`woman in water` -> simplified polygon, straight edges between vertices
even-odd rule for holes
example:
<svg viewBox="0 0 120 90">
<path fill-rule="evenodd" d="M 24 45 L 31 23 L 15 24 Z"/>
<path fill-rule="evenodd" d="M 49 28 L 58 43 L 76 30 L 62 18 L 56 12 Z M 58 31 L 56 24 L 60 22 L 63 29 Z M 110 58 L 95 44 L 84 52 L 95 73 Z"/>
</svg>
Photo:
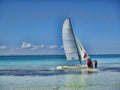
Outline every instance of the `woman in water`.
<svg viewBox="0 0 120 90">
<path fill-rule="evenodd" d="M 87 64 L 88 68 L 93 68 L 92 60 L 89 58 L 88 57 Z"/>
</svg>

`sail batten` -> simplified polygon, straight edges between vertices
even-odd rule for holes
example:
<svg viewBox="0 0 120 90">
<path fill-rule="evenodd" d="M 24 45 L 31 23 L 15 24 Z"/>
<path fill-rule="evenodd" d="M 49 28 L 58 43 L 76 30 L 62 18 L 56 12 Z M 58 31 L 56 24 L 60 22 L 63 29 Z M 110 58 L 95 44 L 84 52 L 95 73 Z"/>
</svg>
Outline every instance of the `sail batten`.
<svg viewBox="0 0 120 90">
<path fill-rule="evenodd" d="M 79 60 L 80 59 L 79 56 L 76 45 L 74 34 L 72 30 L 72 28 L 71 23 L 69 18 L 68 18 L 64 21 L 63 25 L 62 34 L 63 45 L 66 57 L 67 60 Z"/>
</svg>

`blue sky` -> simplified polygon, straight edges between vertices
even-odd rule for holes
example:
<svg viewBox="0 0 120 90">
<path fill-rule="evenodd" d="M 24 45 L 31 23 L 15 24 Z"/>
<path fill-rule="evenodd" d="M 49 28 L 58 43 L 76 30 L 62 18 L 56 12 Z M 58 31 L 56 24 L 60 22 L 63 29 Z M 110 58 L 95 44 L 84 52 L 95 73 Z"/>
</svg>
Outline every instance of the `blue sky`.
<svg viewBox="0 0 120 90">
<path fill-rule="evenodd" d="M 67 17 L 70 17 L 72 24 L 73 29 L 75 36 L 77 36 L 88 53 L 89 54 L 120 54 L 120 1 L 118 0 L 10 0 L 1 0 L 0 3 L 0 55 L 25 55 L 32 54 L 36 55 L 43 54 L 63 54 L 62 39 L 61 35 L 63 22 Z"/>
</svg>

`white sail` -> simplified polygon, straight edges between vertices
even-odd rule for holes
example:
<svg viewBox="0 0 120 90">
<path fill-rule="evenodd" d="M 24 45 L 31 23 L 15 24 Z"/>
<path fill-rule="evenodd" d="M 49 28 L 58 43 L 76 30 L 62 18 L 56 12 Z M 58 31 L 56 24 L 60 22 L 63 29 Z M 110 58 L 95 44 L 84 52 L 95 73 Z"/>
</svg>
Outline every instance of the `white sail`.
<svg viewBox="0 0 120 90">
<path fill-rule="evenodd" d="M 90 58 L 87 53 L 78 39 L 76 37 L 77 44 L 81 58 L 81 60 L 88 60 L 86 59 Z"/>
<path fill-rule="evenodd" d="M 69 18 L 67 18 L 64 22 L 63 24 L 62 33 L 63 45 L 66 57 L 67 60 L 79 60 L 79 56 L 76 44 L 74 34 L 72 30 L 72 28 L 71 23 Z"/>
</svg>

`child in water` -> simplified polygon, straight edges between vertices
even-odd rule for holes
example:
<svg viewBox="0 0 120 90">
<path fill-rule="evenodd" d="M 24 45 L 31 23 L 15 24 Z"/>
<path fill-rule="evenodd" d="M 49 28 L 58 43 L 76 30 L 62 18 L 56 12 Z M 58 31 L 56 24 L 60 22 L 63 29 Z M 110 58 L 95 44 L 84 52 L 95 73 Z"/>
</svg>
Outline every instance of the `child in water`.
<svg viewBox="0 0 120 90">
<path fill-rule="evenodd" d="M 97 60 L 95 60 L 94 63 L 95 68 L 97 68 Z"/>
</svg>

